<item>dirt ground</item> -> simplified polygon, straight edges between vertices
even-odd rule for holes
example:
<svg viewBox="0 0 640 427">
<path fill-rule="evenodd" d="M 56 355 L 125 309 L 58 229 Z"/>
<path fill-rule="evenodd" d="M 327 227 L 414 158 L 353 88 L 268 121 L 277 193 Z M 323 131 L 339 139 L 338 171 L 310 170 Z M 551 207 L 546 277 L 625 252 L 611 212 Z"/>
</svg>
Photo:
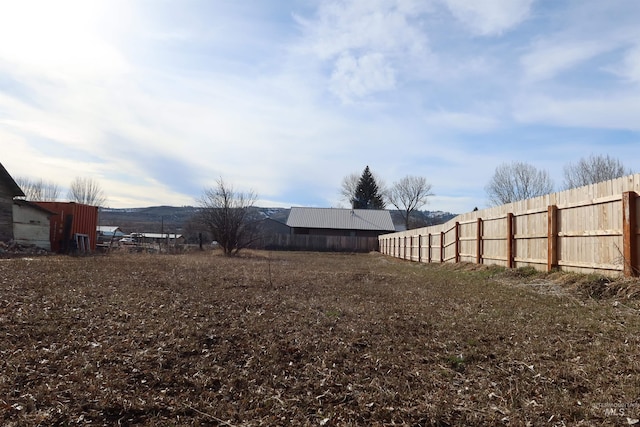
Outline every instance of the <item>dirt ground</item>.
<svg viewBox="0 0 640 427">
<path fill-rule="evenodd" d="M 468 426 L 479 425 L 582 426 L 640 424 L 640 335 L 638 282 L 565 274 L 537 274 L 527 270 L 506 271 L 499 268 L 427 265 L 406 262 L 375 254 L 340 254 L 252 252 L 230 259 L 213 252 L 178 255 L 113 255 L 76 258 L 54 256 L 0 260 L 0 424 L 10 426 L 82 425 L 319 426 L 364 425 Z"/>
</svg>

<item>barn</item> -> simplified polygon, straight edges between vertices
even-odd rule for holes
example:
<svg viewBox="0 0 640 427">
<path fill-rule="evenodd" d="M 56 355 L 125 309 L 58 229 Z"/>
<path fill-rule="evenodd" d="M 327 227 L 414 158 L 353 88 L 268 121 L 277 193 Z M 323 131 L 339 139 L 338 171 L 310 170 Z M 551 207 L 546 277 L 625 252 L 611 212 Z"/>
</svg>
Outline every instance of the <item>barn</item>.
<svg viewBox="0 0 640 427">
<path fill-rule="evenodd" d="M 14 199 L 16 197 L 25 197 L 24 193 L 1 163 L 0 164 L 0 241 L 10 241 L 14 239 L 14 227 L 13 223 Z"/>
</svg>

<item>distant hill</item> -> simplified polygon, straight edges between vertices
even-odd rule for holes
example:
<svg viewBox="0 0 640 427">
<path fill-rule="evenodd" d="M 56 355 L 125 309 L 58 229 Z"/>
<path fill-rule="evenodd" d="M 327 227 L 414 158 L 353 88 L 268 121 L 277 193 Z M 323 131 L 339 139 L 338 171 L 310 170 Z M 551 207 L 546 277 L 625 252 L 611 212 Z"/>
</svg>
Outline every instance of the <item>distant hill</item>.
<svg viewBox="0 0 640 427">
<path fill-rule="evenodd" d="M 187 206 L 180 207 L 164 206 L 158 206 L 154 207 L 122 209 L 101 208 L 99 214 L 99 225 L 119 226 L 125 233 L 138 232 L 148 232 L 153 233 L 168 232 L 172 232 L 182 233 L 186 223 L 194 216 L 197 211 L 197 207 Z"/>
<path fill-rule="evenodd" d="M 190 228 L 190 223 L 197 212 L 199 208 L 192 206 L 175 207 L 171 206 L 158 206 L 154 207 L 136 208 L 123 209 L 101 208 L 99 214 L 99 225 L 118 226 L 126 233 L 139 232 L 158 233 L 162 232 L 169 233 L 189 234 Z M 444 223 L 457 215 L 452 213 L 439 211 L 418 211 L 413 213 L 412 228 Z M 285 223 L 287 219 L 290 209 L 284 208 L 271 208 L 257 207 L 260 216 Z M 403 225 L 404 223 L 400 212 L 391 210 L 391 215 L 395 224 Z"/>
</svg>

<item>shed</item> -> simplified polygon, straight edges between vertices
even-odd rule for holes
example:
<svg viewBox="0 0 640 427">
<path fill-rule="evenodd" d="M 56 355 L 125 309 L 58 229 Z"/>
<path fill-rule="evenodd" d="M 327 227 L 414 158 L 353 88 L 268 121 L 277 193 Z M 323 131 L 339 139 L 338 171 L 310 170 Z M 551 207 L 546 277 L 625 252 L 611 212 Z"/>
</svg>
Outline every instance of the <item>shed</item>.
<svg viewBox="0 0 640 427">
<path fill-rule="evenodd" d="M 381 234 L 394 232 L 395 228 L 389 210 L 357 209 L 320 208 L 292 207 L 286 225 L 292 229 L 292 234 L 309 235 L 365 237 L 376 237 Z"/>
<path fill-rule="evenodd" d="M 96 239 L 98 216 L 98 207 L 72 202 L 33 202 L 40 206 L 55 213 L 50 220 L 50 238 L 52 251 L 57 252 L 68 253 L 77 250 L 81 252 L 88 252 L 95 251 L 96 247 Z"/>
<path fill-rule="evenodd" d="M 126 235 L 118 226 L 97 226 L 97 244 L 109 244 L 113 242 L 117 242 Z"/>
<path fill-rule="evenodd" d="M 1 163 L 0 164 L 0 241 L 8 241 L 13 240 L 14 236 L 13 217 L 13 201 L 15 197 L 25 197 L 24 193 Z"/>
<path fill-rule="evenodd" d="M 24 200 L 19 200 L 15 199 L 13 206 L 13 216 L 14 242 L 24 245 L 33 245 L 51 251 L 50 232 L 50 219 L 55 213 L 34 203 Z"/>
</svg>

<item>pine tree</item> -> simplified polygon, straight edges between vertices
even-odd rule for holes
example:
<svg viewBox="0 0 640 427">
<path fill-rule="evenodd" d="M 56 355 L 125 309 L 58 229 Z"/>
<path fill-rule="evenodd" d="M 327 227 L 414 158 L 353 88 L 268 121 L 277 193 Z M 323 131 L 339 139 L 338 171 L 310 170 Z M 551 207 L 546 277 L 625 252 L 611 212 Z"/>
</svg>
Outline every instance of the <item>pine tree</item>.
<svg viewBox="0 0 640 427">
<path fill-rule="evenodd" d="M 382 197 L 379 193 L 379 188 L 368 166 L 367 165 L 360 178 L 353 198 L 351 201 L 353 209 L 384 209 L 385 205 Z"/>
</svg>

